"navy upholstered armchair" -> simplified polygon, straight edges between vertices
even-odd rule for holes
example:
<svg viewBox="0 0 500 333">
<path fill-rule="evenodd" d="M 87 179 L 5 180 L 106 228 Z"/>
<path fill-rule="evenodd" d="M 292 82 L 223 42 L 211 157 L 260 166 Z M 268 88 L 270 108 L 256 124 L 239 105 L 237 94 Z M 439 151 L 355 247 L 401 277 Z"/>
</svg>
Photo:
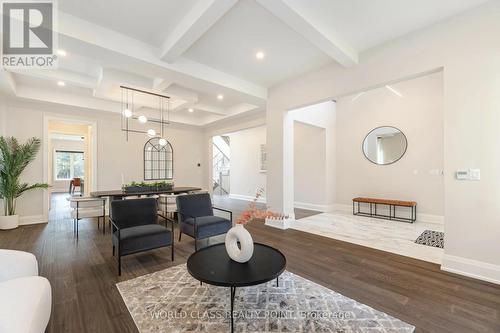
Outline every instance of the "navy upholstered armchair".
<svg viewBox="0 0 500 333">
<path fill-rule="evenodd" d="M 178 218 L 180 227 L 179 242 L 183 233 L 195 238 L 195 251 L 197 251 L 197 240 L 203 239 L 219 235 L 224 234 L 232 227 L 232 212 L 224 209 L 213 207 L 209 193 L 201 193 L 197 194 L 178 196 L 177 200 Z M 214 216 L 214 209 L 229 213 L 229 219 L 224 218 L 222 217 Z"/>
<path fill-rule="evenodd" d="M 111 202 L 111 211 L 113 255 L 115 255 L 115 247 L 118 251 L 118 272 L 121 276 L 121 257 L 127 255 L 150 250 L 162 247 L 171 246 L 171 259 L 174 260 L 174 238 L 173 221 L 171 230 L 164 226 L 158 224 L 157 203 L 156 199 L 152 198 L 143 198 L 145 199 L 125 200 L 116 200 Z"/>
</svg>

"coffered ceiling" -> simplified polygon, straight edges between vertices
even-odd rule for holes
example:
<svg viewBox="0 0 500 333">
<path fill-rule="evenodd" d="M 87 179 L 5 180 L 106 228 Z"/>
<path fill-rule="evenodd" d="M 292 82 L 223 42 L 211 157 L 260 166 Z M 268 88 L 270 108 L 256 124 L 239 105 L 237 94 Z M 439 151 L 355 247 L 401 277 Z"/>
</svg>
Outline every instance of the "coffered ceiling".
<svg viewBox="0 0 500 333">
<path fill-rule="evenodd" d="M 54 70 L 1 71 L 0 76 L 0 91 L 23 98 L 121 113 L 121 84 L 171 96 L 172 121 L 199 126 L 250 112 L 265 111 L 268 88 L 286 80 L 330 64 L 341 66 L 356 66 L 359 60 L 359 53 L 393 39 L 423 28 L 482 4 L 487 0 L 313 0 L 151 0 L 145 1 L 123 0 L 64 0 L 58 2 L 58 24 L 59 48 L 67 53 L 59 56 L 59 68 Z M 137 107 L 146 110 L 155 107 L 155 101 L 139 99 Z M 60 80 L 65 86 L 57 85 Z M 260 52 L 261 59 L 255 57 Z"/>
</svg>

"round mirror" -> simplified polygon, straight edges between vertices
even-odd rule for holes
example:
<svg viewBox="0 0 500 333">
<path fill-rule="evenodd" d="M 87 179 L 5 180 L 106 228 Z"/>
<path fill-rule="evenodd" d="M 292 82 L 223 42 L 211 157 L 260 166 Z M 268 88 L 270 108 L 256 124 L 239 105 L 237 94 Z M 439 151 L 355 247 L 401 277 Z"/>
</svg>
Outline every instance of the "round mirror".
<svg viewBox="0 0 500 333">
<path fill-rule="evenodd" d="M 363 142 L 363 151 L 366 158 L 372 162 L 379 165 L 388 165 L 397 162 L 405 153 L 407 149 L 407 140 L 405 135 L 398 129 L 394 127 L 385 126 L 373 129 L 365 138 Z"/>
</svg>

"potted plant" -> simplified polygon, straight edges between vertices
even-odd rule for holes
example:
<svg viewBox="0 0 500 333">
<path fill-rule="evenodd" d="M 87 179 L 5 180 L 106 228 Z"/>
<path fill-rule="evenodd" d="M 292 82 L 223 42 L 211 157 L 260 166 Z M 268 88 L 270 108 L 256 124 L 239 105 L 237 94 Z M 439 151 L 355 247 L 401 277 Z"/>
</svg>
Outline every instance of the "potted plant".
<svg viewBox="0 0 500 333">
<path fill-rule="evenodd" d="M 12 137 L 0 137 L 0 199 L 3 199 L 4 209 L 4 216 L 0 216 L 0 229 L 11 229 L 16 228 L 19 224 L 19 217 L 16 213 L 16 201 L 24 192 L 35 189 L 42 188 L 48 188 L 48 184 L 36 183 L 31 185 L 27 183 L 21 183 L 20 176 L 25 169 L 35 158 L 41 146 L 41 141 L 37 138 L 31 138 L 25 144 L 20 144 L 16 138 Z"/>
<path fill-rule="evenodd" d="M 243 263 L 248 262 L 252 257 L 254 248 L 253 244 L 253 240 L 249 232 L 243 227 L 247 224 L 256 219 L 265 219 L 272 218 L 282 220 L 288 218 L 286 215 L 269 211 L 270 210 L 262 210 L 257 208 L 257 203 L 259 199 L 264 193 L 264 189 L 259 188 L 252 202 L 250 202 L 247 208 L 238 218 L 235 225 L 226 233 L 225 246 L 229 257 L 236 262 Z"/>
</svg>

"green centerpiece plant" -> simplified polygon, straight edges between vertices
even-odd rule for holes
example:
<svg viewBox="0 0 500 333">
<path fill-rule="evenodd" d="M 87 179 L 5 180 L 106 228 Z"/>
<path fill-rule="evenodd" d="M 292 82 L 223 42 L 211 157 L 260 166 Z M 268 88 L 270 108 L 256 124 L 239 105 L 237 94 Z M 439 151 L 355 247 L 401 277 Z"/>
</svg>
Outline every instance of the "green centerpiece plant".
<svg viewBox="0 0 500 333">
<path fill-rule="evenodd" d="M 126 192 L 131 193 L 135 193 L 155 191 L 167 191 L 172 189 L 174 184 L 172 181 L 161 181 L 149 183 L 143 182 L 136 182 L 134 181 L 130 183 L 123 185 L 122 189 Z"/>
</svg>

